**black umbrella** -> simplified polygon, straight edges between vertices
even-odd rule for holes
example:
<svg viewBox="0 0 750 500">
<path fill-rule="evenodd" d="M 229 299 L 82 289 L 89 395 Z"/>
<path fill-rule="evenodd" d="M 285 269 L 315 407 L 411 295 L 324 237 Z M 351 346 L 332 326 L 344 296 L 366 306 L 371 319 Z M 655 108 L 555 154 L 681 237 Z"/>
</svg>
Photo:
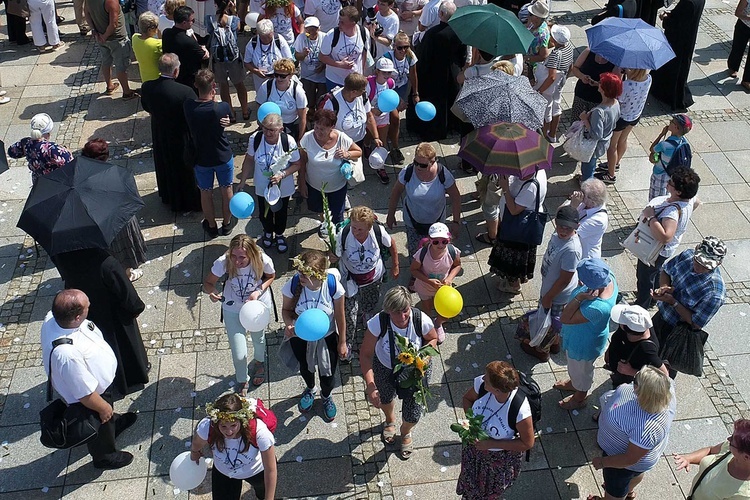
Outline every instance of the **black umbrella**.
<svg viewBox="0 0 750 500">
<path fill-rule="evenodd" d="M 132 173 L 126 168 L 84 157 L 79 157 L 64 166 L 46 175 L 40 176 L 31 191 L 17 225 L 41 244 L 50 255 L 87 248 L 108 248 L 116 235 L 144 204 L 140 197 Z"/>
</svg>

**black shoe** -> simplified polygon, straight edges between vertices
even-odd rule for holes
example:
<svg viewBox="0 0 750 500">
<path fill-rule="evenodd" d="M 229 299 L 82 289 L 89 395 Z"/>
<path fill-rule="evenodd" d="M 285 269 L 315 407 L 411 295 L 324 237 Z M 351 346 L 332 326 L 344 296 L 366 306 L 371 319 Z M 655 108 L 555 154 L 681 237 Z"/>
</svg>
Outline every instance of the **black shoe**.
<svg viewBox="0 0 750 500">
<path fill-rule="evenodd" d="M 133 412 L 128 412 L 118 416 L 115 420 L 115 438 L 128 428 L 132 426 L 136 422 L 138 418 L 137 414 Z"/>
<path fill-rule="evenodd" d="M 94 468 L 106 470 L 112 470 L 124 467 L 133 462 L 133 456 L 131 453 L 123 451 L 119 451 L 109 455 L 108 458 L 98 461 L 93 462 Z"/>
<path fill-rule="evenodd" d="M 606 184 L 615 184 L 616 182 L 616 176 L 610 176 L 609 173 L 605 171 L 606 172 L 598 172 L 594 174 L 594 177 L 600 180 Z"/>
<path fill-rule="evenodd" d="M 221 230 L 221 234 L 225 236 L 231 234 L 231 233 L 233 229 L 236 225 L 238 221 L 237 217 L 231 216 L 229 224 L 222 224 Z"/>
<path fill-rule="evenodd" d="M 219 231 L 218 227 L 210 227 L 207 220 L 204 219 L 202 222 L 202 227 L 209 237 L 214 238 L 218 236 L 219 235 Z"/>
<path fill-rule="evenodd" d="M 393 148 L 390 152 L 391 161 L 395 164 L 400 165 L 404 164 L 405 160 L 405 158 L 401 151 L 397 148 Z"/>
<path fill-rule="evenodd" d="M 381 183 L 385 185 L 389 184 L 390 180 L 388 175 L 385 169 L 380 169 L 376 170 L 376 174 L 377 174 Z"/>
</svg>

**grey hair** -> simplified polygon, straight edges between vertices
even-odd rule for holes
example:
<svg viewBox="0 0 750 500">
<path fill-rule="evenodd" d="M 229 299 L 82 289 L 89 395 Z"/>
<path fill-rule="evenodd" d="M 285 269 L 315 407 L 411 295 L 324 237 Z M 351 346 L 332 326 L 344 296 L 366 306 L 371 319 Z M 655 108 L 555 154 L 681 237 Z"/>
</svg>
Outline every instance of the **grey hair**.
<svg viewBox="0 0 750 500">
<path fill-rule="evenodd" d="M 159 20 L 157 16 L 150 11 L 146 11 L 139 17 L 138 21 L 139 31 L 145 35 L 149 31 L 158 29 L 158 24 Z"/>
<path fill-rule="evenodd" d="M 403 286 L 396 286 L 390 289 L 385 295 L 383 303 L 383 309 L 387 314 L 401 312 L 411 307 L 411 294 L 407 288 Z"/>
<path fill-rule="evenodd" d="M 456 11 L 457 7 L 452 1 L 444 1 L 440 6 L 438 12 L 441 17 L 446 21 L 449 20 Z"/>
<path fill-rule="evenodd" d="M 267 128 L 278 129 L 283 128 L 283 121 L 281 116 L 275 113 L 270 113 L 262 120 L 262 125 Z"/>
<path fill-rule="evenodd" d="M 273 33 L 274 29 L 272 21 L 268 19 L 264 19 L 257 22 L 256 31 L 259 36 L 263 35 L 267 35 Z"/>
<path fill-rule="evenodd" d="M 158 68 L 161 74 L 168 75 L 172 75 L 176 69 L 180 68 L 180 62 L 179 58 L 176 54 L 172 53 L 165 53 L 158 59 Z"/>
<path fill-rule="evenodd" d="M 594 207 L 599 207 L 605 204 L 607 197 L 607 190 L 604 182 L 596 178 L 591 178 L 581 183 L 581 190 L 587 199 L 591 201 Z"/>
</svg>

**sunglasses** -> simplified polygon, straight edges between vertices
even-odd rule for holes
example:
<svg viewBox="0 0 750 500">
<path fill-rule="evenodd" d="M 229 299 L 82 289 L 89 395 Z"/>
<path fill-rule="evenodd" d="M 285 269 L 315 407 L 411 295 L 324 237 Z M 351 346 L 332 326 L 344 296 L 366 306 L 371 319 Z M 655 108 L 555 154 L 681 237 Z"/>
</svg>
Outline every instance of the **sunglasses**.
<svg viewBox="0 0 750 500">
<path fill-rule="evenodd" d="M 274 77 L 277 78 L 282 79 L 286 79 L 286 78 L 291 76 L 291 74 L 288 74 L 274 73 Z"/>
<path fill-rule="evenodd" d="M 409 45 L 404 45 L 406 46 L 396 46 L 395 48 L 400 51 L 403 51 L 408 49 L 409 47 Z"/>
<path fill-rule="evenodd" d="M 432 242 L 433 245 L 447 245 L 449 242 L 449 240 L 447 239 L 433 239 Z"/>
<path fill-rule="evenodd" d="M 414 165 L 415 165 L 421 168 L 426 168 L 430 166 L 434 161 L 435 160 L 430 160 L 426 163 L 422 163 L 415 160 L 413 161 Z"/>
</svg>

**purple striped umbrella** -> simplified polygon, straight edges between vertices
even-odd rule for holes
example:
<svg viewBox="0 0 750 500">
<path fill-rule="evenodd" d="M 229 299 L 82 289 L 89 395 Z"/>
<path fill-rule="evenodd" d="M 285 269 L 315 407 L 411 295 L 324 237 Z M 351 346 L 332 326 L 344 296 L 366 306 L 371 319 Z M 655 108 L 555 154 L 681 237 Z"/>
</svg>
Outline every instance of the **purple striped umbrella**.
<svg viewBox="0 0 750 500">
<path fill-rule="evenodd" d="M 458 156 L 468 162 L 484 174 L 498 174 L 524 177 L 532 173 L 537 169 L 550 169 L 554 149 L 545 138 L 521 124 L 500 122 L 496 124 L 486 126 L 473 131 L 463 138 Z"/>
</svg>

